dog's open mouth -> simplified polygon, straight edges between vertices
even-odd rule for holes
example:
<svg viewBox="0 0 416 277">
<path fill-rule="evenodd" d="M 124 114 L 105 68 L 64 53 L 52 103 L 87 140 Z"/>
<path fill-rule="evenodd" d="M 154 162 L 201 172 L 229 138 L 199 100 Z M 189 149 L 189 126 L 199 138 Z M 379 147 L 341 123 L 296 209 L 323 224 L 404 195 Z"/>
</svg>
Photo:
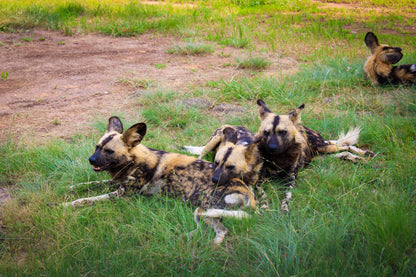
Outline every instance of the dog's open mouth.
<svg viewBox="0 0 416 277">
<path fill-rule="evenodd" d="M 111 167 L 111 164 L 106 164 L 108 165 L 100 166 L 96 166 L 92 165 L 94 171 L 99 172 L 103 171 Z"/>
</svg>

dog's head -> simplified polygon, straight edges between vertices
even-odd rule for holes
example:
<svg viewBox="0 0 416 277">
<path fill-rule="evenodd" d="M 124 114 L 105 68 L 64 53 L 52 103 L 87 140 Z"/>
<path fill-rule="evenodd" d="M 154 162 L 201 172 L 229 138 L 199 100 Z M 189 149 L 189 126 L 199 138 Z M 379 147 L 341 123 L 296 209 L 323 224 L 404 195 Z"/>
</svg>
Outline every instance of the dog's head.
<svg viewBox="0 0 416 277">
<path fill-rule="evenodd" d="M 403 58 L 402 49 L 399 47 L 394 47 L 386 45 L 381 45 L 378 40 L 375 34 L 371 32 L 368 32 L 364 39 L 366 45 L 370 50 L 372 55 L 368 58 L 364 66 L 364 70 L 365 70 L 368 76 L 373 82 L 377 83 L 377 76 L 386 77 L 390 74 L 393 66 L 392 65 L 397 63 Z"/>
<path fill-rule="evenodd" d="M 300 122 L 301 113 L 304 108 L 304 104 L 300 105 L 298 108 L 286 115 L 277 115 L 271 111 L 261 99 L 256 102 L 259 107 L 259 111 L 261 123 L 259 130 L 256 136 L 260 139 L 260 144 L 259 146 L 270 154 L 278 154 L 286 152 L 291 146 L 300 141 L 300 134 L 298 131 L 298 125 Z"/>
<path fill-rule="evenodd" d="M 123 126 L 121 120 L 117 117 L 111 117 L 108 122 L 106 132 L 97 144 L 94 154 L 89 159 L 89 161 L 93 167 L 94 171 L 107 171 L 111 173 L 115 173 L 122 167 L 134 160 L 130 153 L 130 150 L 140 143 L 146 132 L 146 123 L 141 123 L 135 124 L 123 133 Z"/>
<path fill-rule="evenodd" d="M 252 175 L 252 172 L 260 161 L 258 150 L 258 141 L 250 142 L 248 143 L 236 144 L 238 133 L 237 135 L 237 130 L 228 127 L 223 130 L 222 146 L 217 149 L 214 160 L 215 168 L 212 177 L 212 181 L 220 185 L 223 185 L 233 178 L 238 178 L 245 180 L 245 175 Z"/>
</svg>

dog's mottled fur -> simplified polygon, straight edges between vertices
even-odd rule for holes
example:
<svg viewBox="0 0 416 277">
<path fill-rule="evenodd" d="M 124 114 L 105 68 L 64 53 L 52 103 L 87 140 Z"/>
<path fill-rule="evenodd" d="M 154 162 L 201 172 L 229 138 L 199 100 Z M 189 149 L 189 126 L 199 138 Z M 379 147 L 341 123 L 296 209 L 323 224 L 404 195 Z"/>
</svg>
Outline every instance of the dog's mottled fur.
<svg viewBox="0 0 416 277">
<path fill-rule="evenodd" d="M 214 152 L 214 158 L 215 170 L 212 176 L 212 181 L 215 183 L 223 184 L 234 178 L 241 178 L 248 186 L 254 186 L 259 178 L 259 173 L 262 166 L 262 160 L 257 146 L 258 142 L 252 132 L 246 128 L 241 126 L 224 125 L 215 130 L 208 142 L 204 147 L 199 147 L 185 146 L 186 149 L 194 154 L 199 154 L 199 158 L 202 159 L 208 152 Z"/>
<path fill-rule="evenodd" d="M 260 204 L 261 208 L 268 208 L 268 199 L 259 181 L 259 174 L 262 167 L 263 163 L 258 147 L 259 140 L 256 139 L 254 133 L 248 129 L 241 126 L 224 125 L 215 130 L 205 147 L 185 146 L 186 149 L 193 154 L 198 154 L 201 159 L 209 152 L 214 152 L 214 158 L 215 170 L 212 176 L 212 181 L 215 183 L 223 184 L 233 178 L 240 178 L 248 185 L 250 189 L 254 189 L 256 198 Z"/>
<path fill-rule="evenodd" d="M 221 243 L 228 230 L 220 222 L 221 217 L 226 216 L 240 218 L 249 215 L 240 208 L 255 208 L 255 200 L 247 185 L 241 180 L 235 177 L 222 184 L 213 183 L 211 179 L 215 168 L 214 164 L 194 157 L 152 149 L 140 144 L 146 132 L 146 123 L 135 124 L 123 133 L 123 125 L 119 118 L 111 117 L 104 135 L 97 144 L 95 152 L 89 159 L 94 171 L 108 171 L 113 181 L 123 184 L 119 190 L 102 196 L 81 199 L 66 203 L 66 205 L 77 206 L 104 199 L 108 199 L 111 195 L 118 196 L 126 189 L 133 190 L 141 194 L 150 196 L 158 193 L 162 193 L 175 197 L 179 197 L 197 207 L 195 214 L 195 220 L 198 226 L 201 216 L 207 224 L 215 230 L 216 236 L 214 240 L 215 245 Z M 228 209 L 237 208 L 234 210 Z"/>
<path fill-rule="evenodd" d="M 341 135 L 337 141 L 329 141 L 324 139 L 319 133 L 300 124 L 301 111 L 305 108 L 303 104 L 287 115 L 278 115 L 270 111 L 263 100 L 258 100 L 261 125 L 256 135 L 260 140 L 259 145 L 259 149 L 264 162 L 261 174 L 262 177 L 277 177 L 282 180 L 288 188 L 281 205 L 283 210 L 288 211 L 288 203 L 292 196 L 290 190 L 296 187 L 296 179 L 298 170 L 304 167 L 311 161 L 313 156 L 325 153 L 334 153 L 340 151 L 350 151 L 362 155 L 372 155 L 372 152 L 359 149 L 353 145 L 357 143 L 360 131 L 358 128 L 352 129 L 345 135 Z M 348 152 L 343 152 L 338 157 L 349 159 L 355 162 L 363 158 Z"/>
<path fill-rule="evenodd" d="M 369 56 L 364 65 L 364 71 L 366 76 L 374 85 L 395 84 L 399 83 L 404 84 L 416 84 L 416 64 L 410 64 L 394 66 L 392 65 L 399 62 L 403 56 L 401 47 L 394 47 L 380 44 L 375 34 L 369 31 L 366 35 L 364 40 L 366 45 L 371 50 L 371 56 Z"/>
</svg>

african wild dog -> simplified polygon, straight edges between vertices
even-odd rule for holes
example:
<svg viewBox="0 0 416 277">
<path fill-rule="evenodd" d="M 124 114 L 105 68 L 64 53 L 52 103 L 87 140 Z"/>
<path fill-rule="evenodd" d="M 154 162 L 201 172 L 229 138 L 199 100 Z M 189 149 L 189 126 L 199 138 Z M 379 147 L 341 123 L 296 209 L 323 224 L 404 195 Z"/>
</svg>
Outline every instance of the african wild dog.
<svg viewBox="0 0 416 277">
<path fill-rule="evenodd" d="M 259 178 L 259 174 L 263 163 L 258 147 L 259 140 L 257 140 L 252 132 L 246 128 L 241 126 L 224 125 L 215 130 L 205 147 L 185 146 L 186 149 L 193 154 L 198 154 L 201 160 L 208 152 L 214 152 L 214 161 L 215 169 L 212 178 L 213 182 L 222 185 L 234 178 L 240 178 L 248 185 L 250 189 L 255 189 L 256 193 L 256 198 L 262 202 L 262 208 L 268 208 L 266 195 L 258 182 Z"/>
<path fill-rule="evenodd" d="M 261 124 L 258 132 L 256 136 L 260 138 L 259 148 L 261 155 L 264 160 L 263 167 L 261 173 L 261 177 L 277 177 L 282 180 L 288 188 L 281 206 L 284 211 L 288 211 L 288 204 L 291 198 L 291 189 L 295 188 L 297 174 L 299 169 L 304 167 L 311 161 L 313 156 L 325 153 L 333 153 L 345 150 L 353 152 L 365 156 L 374 154 L 370 151 L 366 151 L 353 146 L 358 140 L 360 129 L 356 128 L 352 129 L 345 135 L 341 134 L 340 138 L 336 141 L 327 141 L 316 131 L 310 129 L 300 124 L 301 111 L 305 108 L 303 104 L 287 115 L 277 115 L 271 111 L 261 99 L 256 102 L 259 107 Z M 362 157 L 347 152 L 336 154 L 341 158 L 349 159 L 355 162 Z"/>
<path fill-rule="evenodd" d="M 367 78 L 375 85 L 380 85 L 392 83 L 393 84 L 399 83 L 406 84 L 412 84 L 416 83 L 416 64 L 410 64 L 394 66 L 393 65 L 400 61 L 403 56 L 401 47 L 393 47 L 386 45 L 380 45 L 378 40 L 375 34 L 371 32 L 368 32 L 365 37 L 364 42 L 371 51 L 371 56 L 366 61 L 364 65 L 364 71 Z"/>
<path fill-rule="evenodd" d="M 214 152 L 214 163 L 216 167 L 212 176 L 212 181 L 221 185 L 224 184 L 233 178 L 241 178 L 247 185 L 251 186 L 255 185 L 259 177 L 258 175 L 262 166 L 262 160 L 257 145 L 259 141 L 256 141 L 253 133 L 245 127 L 239 126 L 224 125 L 217 129 L 216 129 L 206 145 L 202 147 L 184 146 L 187 150 L 194 154 L 199 154 L 199 158 L 201 159 L 209 152 Z"/>
<path fill-rule="evenodd" d="M 123 125 L 118 117 L 111 117 L 104 135 L 97 144 L 95 152 L 89 159 L 94 171 L 108 171 L 114 181 L 122 184 L 119 190 L 102 196 L 79 199 L 72 202 L 65 203 L 66 206 L 77 206 L 103 199 L 108 199 L 111 195 L 120 196 L 126 188 L 144 195 L 150 196 L 158 193 L 162 193 L 172 196 L 177 196 L 197 207 L 195 214 L 195 220 L 198 226 L 201 218 L 216 232 L 214 244 L 220 244 L 229 230 L 220 223 L 221 217 L 226 216 L 239 218 L 246 217 L 248 214 L 239 208 L 255 208 L 255 201 L 253 195 L 241 179 L 233 178 L 223 185 L 216 184 L 211 181 L 211 177 L 214 171 L 214 164 L 189 156 L 152 149 L 140 144 L 146 133 L 146 123 L 135 124 L 123 133 Z M 239 209 L 233 210 L 226 210 L 233 207 Z"/>
</svg>

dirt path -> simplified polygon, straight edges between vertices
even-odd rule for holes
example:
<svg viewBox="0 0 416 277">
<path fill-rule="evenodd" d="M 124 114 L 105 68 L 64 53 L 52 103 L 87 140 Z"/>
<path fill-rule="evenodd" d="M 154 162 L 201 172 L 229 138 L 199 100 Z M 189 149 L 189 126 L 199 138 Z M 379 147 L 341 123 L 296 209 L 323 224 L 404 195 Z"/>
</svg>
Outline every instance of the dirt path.
<svg viewBox="0 0 416 277">
<path fill-rule="evenodd" d="M 36 30 L 29 33 L 12 34 L 0 33 L 0 71 L 9 73 L 6 81 L 0 79 L 0 142 L 10 136 L 22 138 L 26 141 L 41 141 L 51 137 L 66 137 L 79 133 L 89 133 L 94 117 L 107 117 L 120 111 L 124 114 L 137 109 L 137 101 L 131 100 L 137 96 L 135 88 L 124 83 L 119 80 L 149 80 L 155 86 L 180 91 L 202 86 L 209 80 L 229 80 L 250 72 L 239 70 L 232 66 L 223 66 L 227 64 L 235 64 L 235 58 L 246 56 L 243 50 L 215 45 L 215 53 L 203 56 L 187 56 L 167 54 L 166 50 L 173 46 L 181 43 L 177 38 L 147 34 L 130 38 L 116 38 L 98 35 L 64 36 L 59 33 Z M 276 75 L 295 71 L 298 63 L 293 59 L 270 55 L 266 58 L 273 63 L 263 74 Z"/>
</svg>

